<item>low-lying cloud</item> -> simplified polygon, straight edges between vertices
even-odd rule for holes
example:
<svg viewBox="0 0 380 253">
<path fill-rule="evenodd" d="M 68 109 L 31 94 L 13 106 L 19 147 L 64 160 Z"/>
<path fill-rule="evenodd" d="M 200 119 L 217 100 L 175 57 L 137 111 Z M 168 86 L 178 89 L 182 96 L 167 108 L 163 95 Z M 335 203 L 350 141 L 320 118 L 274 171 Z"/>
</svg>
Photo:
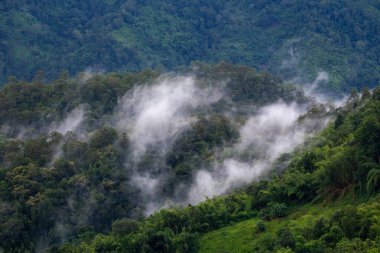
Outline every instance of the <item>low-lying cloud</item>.
<svg viewBox="0 0 380 253">
<path fill-rule="evenodd" d="M 306 125 L 301 124 L 299 117 L 306 113 L 306 108 L 295 104 L 288 104 L 281 102 L 262 107 L 257 114 L 250 117 L 240 129 L 240 141 L 234 147 L 234 156 L 214 165 L 211 170 L 201 170 L 196 174 L 194 183 L 189 192 L 187 203 L 195 204 L 206 199 L 206 197 L 210 197 L 223 194 L 243 185 L 248 184 L 267 172 L 281 155 L 294 151 L 297 147 L 303 143 L 306 137 L 325 126 L 329 121 L 317 119 L 308 121 Z M 242 154 L 245 154 L 242 159 Z"/>
<path fill-rule="evenodd" d="M 194 114 L 195 110 L 200 107 L 209 105 L 219 100 L 222 94 L 218 91 L 208 88 L 200 88 L 196 83 L 195 79 L 191 77 L 167 77 L 160 79 L 156 84 L 137 87 L 132 91 L 123 96 L 119 104 L 116 116 L 117 120 L 117 127 L 122 130 L 127 130 L 135 157 L 138 158 L 145 153 L 148 147 L 153 146 L 159 146 L 162 151 L 166 151 L 178 135 L 196 121 Z"/>
<path fill-rule="evenodd" d="M 119 130 L 128 133 L 132 154 L 133 166 L 137 166 L 148 150 L 153 150 L 158 153 L 158 159 L 165 159 L 165 155 L 179 135 L 192 126 L 197 120 L 196 112 L 200 109 L 206 107 L 216 102 L 222 98 L 222 93 L 217 89 L 213 89 L 199 86 L 193 77 L 162 77 L 153 84 L 136 87 L 121 98 L 115 114 L 116 125 Z M 136 168 L 132 168 L 134 169 L 131 182 L 141 191 L 146 207 L 146 213 L 148 214 L 167 205 L 161 202 L 162 196 L 157 196 L 161 181 L 167 180 L 165 173 L 158 175 L 154 168 L 151 168 L 152 171 L 140 171 Z"/>
<path fill-rule="evenodd" d="M 287 103 L 280 101 L 255 110 L 239 125 L 239 139 L 237 143 L 228 147 L 228 153 L 215 149 L 215 157 L 220 157 L 223 152 L 223 159 L 216 159 L 210 168 L 197 168 L 191 185 L 180 185 L 174 190 L 173 199 L 167 199 L 162 195 L 162 186 L 168 181 L 171 172 L 165 163 L 166 155 L 180 135 L 191 127 L 198 119 L 200 111 L 206 112 L 205 108 L 209 108 L 228 94 L 224 93 L 220 85 L 215 88 L 201 86 L 193 76 L 162 76 L 154 83 L 136 86 L 121 97 L 110 121 L 115 125 L 119 132 L 127 133 L 131 152 L 128 156 L 125 165 L 131 173 L 130 183 L 140 191 L 146 214 L 150 214 L 155 211 L 171 205 L 183 205 L 199 203 L 209 197 L 224 194 L 258 179 L 271 169 L 281 155 L 292 152 L 304 142 L 306 138 L 326 125 L 328 121 L 324 118 L 307 119 L 303 121 L 298 119 L 308 111 L 306 105 L 300 105 L 296 103 Z M 81 106 L 66 114 L 68 115 L 62 120 L 45 127 L 44 131 L 60 133 L 64 135 L 68 132 L 87 135 L 83 127 L 86 116 L 86 110 Z M 315 91 L 320 83 L 328 80 L 327 72 L 321 72 L 316 79 L 309 87 L 305 94 L 315 95 Z M 139 163 L 153 150 L 155 160 L 143 170 L 139 170 Z M 52 162 L 62 154 L 61 143 L 56 147 L 53 157 Z M 232 111 L 228 111 L 226 117 L 235 118 Z M 316 101 L 327 101 L 322 99 Z"/>
<path fill-rule="evenodd" d="M 257 115 L 250 117 L 242 127 L 240 130 L 240 142 L 236 147 L 238 151 L 243 152 L 249 148 L 255 153 L 260 153 L 264 152 L 265 157 L 271 159 L 283 153 L 293 146 L 293 143 L 298 144 L 302 143 L 304 136 L 303 132 L 298 131 L 296 128 L 297 119 L 306 111 L 295 103 L 288 104 L 280 102 L 266 106 L 260 109 Z M 255 152 L 256 151 L 263 151 L 261 152 Z"/>
<path fill-rule="evenodd" d="M 135 167 L 131 182 L 140 189 L 146 208 L 145 213 L 149 214 L 164 207 L 172 205 L 183 205 L 199 203 L 209 197 L 223 194 L 256 180 L 270 170 L 281 155 L 292 152 L 304 142 L 306 138 L 326 125 L 328 121 L 327 119 L 309 119 L 302 121 L 298 119 L 307 112 L 307 106 L 279 101 L 259 109 L 246 119 L 239 129 L 240 139 L 231 149 L 230 155 L 221 160 L 215 162 L 211 168 L 200 168 L 194 177 L 194 181 L 186 192 L 183 184 L 173 191 L 182 193 L 187 192 L 187 196 L 178 197 L 175 193 L 175 199 L 166 199 L 165 196 L 160 196 L 160 188 L 168 178 L 166 173 L 140 171 Z M 117 128 L 128 133 L 132 152 L 132 159 L 136 165 L 143 158 L 145 153 L 152 150 L 159 153 L 159 157 L 165 160 L 165 155 L 179 135 L 191 127 L 197 120 L 197 112 L 202 107 L 206 107 L 216 102 L 222 98 L 223 92 L 210 88 L 201 88 L 193 77 L 162 77 L 154 84 L 136 87 L 121 98 L 115 114 Z M 327 73 L 322 72 L 311 86 L 311 92 L 320 82 L 328 80 Z"/>
<path fill-rule="evenodd" d="M 75 132 L 79 131 L 82 125 L 82 123 L 84 119 L 85 113 L 83 107 L 78 107 L 70 112 L 62 121 L 58 122 L 54 122 L 50 127 L 49 132 L 57 132 L 63 135 L 67 133 L 68 132 Z"/>
</svg>

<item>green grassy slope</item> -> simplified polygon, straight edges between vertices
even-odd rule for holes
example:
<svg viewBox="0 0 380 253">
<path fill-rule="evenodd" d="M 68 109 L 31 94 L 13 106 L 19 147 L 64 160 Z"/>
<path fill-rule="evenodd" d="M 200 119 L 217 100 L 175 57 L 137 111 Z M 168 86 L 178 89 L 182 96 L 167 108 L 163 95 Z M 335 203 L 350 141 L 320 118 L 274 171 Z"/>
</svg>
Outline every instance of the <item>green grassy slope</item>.
<svg viewBox="0 0 380 253">
<path fill-rule="evenodd" d="M 261 220 L 258 218 L 249 219 L 208 233 L 204 235 L 200 238 L 200 246 L 199 253 L 238 253 L 255 252 L 254 249 L 258 247 L 267 240 L 275 240 L 274 236 L 279 229 L 284 227 L 288 227 L 295 231 L 299 231 L 308 227 L 312 226 L 315 221 L 323 217 L 330 217 L 336 210 L 343 208 L 347 205 L 352 205 L 357 206 L 366 202 L 365 200 L 355 199 L 351 196 L 332 203 L 326 203 L 310 204 L 294 207 L 290 209 L 288 216 L 270 221 L 264 222 L 266 228 L 266 232 L 258 233 L 256 230 L 256 223 Z"/>
</svg>

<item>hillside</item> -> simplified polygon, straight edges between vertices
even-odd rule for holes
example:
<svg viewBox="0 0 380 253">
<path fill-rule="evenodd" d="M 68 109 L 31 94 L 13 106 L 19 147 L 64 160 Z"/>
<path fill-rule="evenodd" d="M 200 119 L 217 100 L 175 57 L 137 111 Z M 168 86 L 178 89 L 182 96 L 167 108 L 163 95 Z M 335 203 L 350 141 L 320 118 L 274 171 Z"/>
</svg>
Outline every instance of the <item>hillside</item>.
<svg viewBox="0 0 380 253">
<path fill-rule="evenodd" d="M 0 90 L 0 248 L 6 252 L 54 252 L 59 249 L 63 252 L 114 252 L 193 252 L 199 249 L 199 236 L 238 221 L 259 217 L 265 222 L 286 216 L 289 208 L 296 208 L 311 202 L 331 201 L 349 193 L 364 199 L 378 192 L 379 142 L 379 88 L 371 91 L 365 88 L 360 96 L 353 90 L 344 107 L 336 108 L 331 104 L 320 104 L 313 98 L 305 96 L 302 90 L 266 72 L 259 72 L 246 66 L 221 63 L 216 65 L 199 64 L 176 73 L 162 73 L 151 71 L 135 73 L 116 73 L 91 75 L 83 73 L 72 79 L 65 73 L 52 83 L 45 83 L 37 77 L 33 82 L 12 81 Z M 373 240 L 377 234 L 375 229 L 373 238 L 366 232 L 358 237 Z M 375 217 L 366 225 L 377 224 Z M 326 127 L 322 133 L 312 137 Z M 344 236 L 351 239 L 357 236 Z M 336 247 L 332 244 L 323 247 Z"/>
<path fill-rule="evenodd" d="M 296 121 L 298 117 L 310 108 L 316 107 L 315 118 L 320 119 L 328 114 L 323 106 L 319 108 L 313 100 L 304 96 L 301 90 L 266 72 L 260 73 L 249 67 L 226 64 L 210 65 L 201 64 L 178 73 L 161 73 L 150 71 L 135 73 L 114 73 L 90 76 L 84 73 L 73 79 L 63 74 L 58 80 L 45 84 L 39 78 L 30 83 L 14 80 L 0 90 L 0 218 L 0 240 L 5 251 L 14 250 L 43 250 L 55 245 L 59 245 L 85 231 L 96 233 L 109 231 L 114 221 L 123 218 L 139 219 L 165 207 L 200 203 L 207 196 L 224 194 L 250 182 L 285 152 L 295 149 L 305 138 L 324 126 L 319 120 L 311 120 L 304 123 Z M 256 128 L 256 120 L 267 124 L 266 132 L 252 140 L 244 137 Z M 274 119 L 281 112 L 289 116 L 284 122 Z M 260 142 L 263 148 L 250 150 L 254 142 Z M 254 170 L 250 169 L 251 163 L 261 165 Z M 205 176 L 211 179 L 207 184 L 201 183 Z M 284 147 L 277 149 L 275 145 L 285 143 Z M 284 134 L 284 138 L 274 134 Z"/>
<path fill-rule="evenodd" d="M 380 79 L 379 61 L 380 43 L 380 6 L 376 0 L 302 1 L 297 0 L 279 1 L 270 0 L 250 1 L 156 1 L 149 0 L 139 1 L 132 0 L 40 1 L 16 1 L 4 0 L 0 4 L 0 82 L 5 82 L 8 76 L 15 76 L 20 79 L 32 80 L 38 70 L 43 70 L 49 80 L 56 79 L 63 70 L 68 70 L 71 76 L 85 70 L 108 72 L 118 70 L 140 71 L 147 68 L 172 70 L 182 66 L 189 66 L 192 61 L 201 61 L 211 63 L 222 61 L 252 66 L 260 70 L 266 70 L 282 75 L 288 80 L 292 79 L 298 82 L 310 82 L 316 78 L 318 72 L 326 72 L 329 76 L 329 83 L 324 89 L 329 92 L 348 91 L 353 87 L 376 86 Z"/>
<path fill-rule="evenodd" d="M 0 0 L 0 253 L 272 253 L 380 253 L 380 0 L 239 0 L 32 0 Z"/>
<path fill-rule="evenodd" d="M 351 238 L 364 235 L 355 234 L 348 226 L 356 226 L 354 222 L 362 224 L 380 217 L 378 198 L 371 199 L 368 203 L 360 203 L 360 201 L 349 196 L 342 200 L 337 201 L 333 203 L 317 204 L 312 204 L 296 207 L 291 209 L 286 217 L 265 222 L 257 218 L 247 220 L 207 233 L 200 238 L 199 253 L 230 252 L 238 253 L 249 252 L 281 252 L 285 253 L 298 252 L 337 252 L 341 253 L 354 252 L 378 252 L 380 246 L 378 242 L 364 241 Z M 370 237 L 375 238 L 373 231 L 377 225 L 372 225 L 370 229 L 372 230 Z M 355 219 L 349 221 L 349 215 L 354 215 Z M 334 250 L 327 248 L 333 246 Z"/>
<path fill-rule="evenodd" d="M 379 252 L 379 223 L 379 150 L 380 127 L 378 119 L 380 110 L 380 91 L 378 87 L 371 95 L 367 90 L 360 97 L 354 94 L 348 99 L 346 106 L 336 112 L 336 119 L 324 130 L 309 141 L 306 149 L 292 154 L 292 161 L 284 172 L 274 170 L 269 180 L 262 180 L 231 194 L 211 199 L 194 206 L 190 205 L 183 209 L 164 209 L 138 222 L 127 219 L 123 219 L 113 223 L 111 232 L 107 235 L 81 234 L 77 238 L 60 248 L 59 252 L 238 252 L 375 252 Z"/>
</svg>

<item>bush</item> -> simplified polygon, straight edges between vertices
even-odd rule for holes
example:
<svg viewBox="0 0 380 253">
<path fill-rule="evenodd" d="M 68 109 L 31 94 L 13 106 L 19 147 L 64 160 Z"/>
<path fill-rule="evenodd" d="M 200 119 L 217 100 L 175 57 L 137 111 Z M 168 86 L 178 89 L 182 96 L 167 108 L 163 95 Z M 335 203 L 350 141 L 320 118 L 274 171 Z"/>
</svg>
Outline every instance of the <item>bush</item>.
<svg viewBox="0 0 380 253">
<path fill-rule="evenodd" d="M 259 216 L 261 219 L 266 220 L 272 220 L 272 219 L 285 217 L 287 214 L 287 210 L 288 210 L 287 206 L 283 203 L 271 202 L 266 208 L 260 211 Z"/>
<path fill-rule="evenodd" d="M 262 237 L 257 243 L 258 247 L 254 248 L 254 252 L 266 252 L 268 251 L 272 253 L 277 245 L 276 237 L 274 234 L 270 233 L 265 233 Z"/>
<path fill-rule="evenodd" d="M 113 144 L 113 143 L 117 138 L 118 135 L 116 130 L 110 127 L 102 127 L 94 133 L 91 137 L 89 142 L 89 146 L 92 148 L 98 149 Z"/>
<path fill-rule="evenodd" d="M 256 226 L 258 231 L 260 232 L 264 232 L 266 229 L 266 228 L 265 224 L 263 220 L 260 220 L 256 222 Z"/>
<path fill-rule="evenodd" d="M 139 226 L 138 222 L 134 220 L 128 219 L 119 219 L 121 220 L 116 220 L 112 225 L 112 232 L 116 235 L 122 236 L 128 234 L 136 232 L 138 230 Z"/>
<path fill-rule="evenodd" d="M 294 247 L 296 242 L 293 234 L 288 227 L 284 227 L 277 231 L 278 240 L 281 246 L 285 247 L 289 247 L 293 248 Z"/>
</svg>

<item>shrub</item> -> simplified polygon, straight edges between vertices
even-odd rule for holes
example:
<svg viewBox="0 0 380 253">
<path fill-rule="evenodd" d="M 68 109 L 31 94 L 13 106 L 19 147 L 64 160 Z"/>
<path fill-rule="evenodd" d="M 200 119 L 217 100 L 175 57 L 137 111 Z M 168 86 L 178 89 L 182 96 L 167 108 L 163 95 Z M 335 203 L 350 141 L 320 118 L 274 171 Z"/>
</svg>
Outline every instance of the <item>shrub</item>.
<svg viewBox="0 0 380 253">
<path fill-rule="evenodd" d="M 135 232 L 138 230 L 139 226 L 138 222 L 134 220 L 128 219 L 119 219 L 121 220 L 116 220 L 112 225 L 112 232 L 116 235 L 122 236 L 128 234 Z"/>
<path fill-rule="evenodd" d="M 296 242 L 293 234 L 290 230 L 290 229 L 286 227 L 282 227 L 284 228 L 279 229 L 277 233 L 278 239 L 281 246 L 285 247 L 289 247 L 293 248 L 294 247 Z"/>
<path fill-rule="evenodd" d="M 283 203 L 271 202 L 266 208 L 260 211 L 259 216 L 261 219 L 266 220 L 272 220 L 272 219 L 285 217 L 287 214 L 287 210 L 288 210 L 287 206 Z"/>
<path fill-rule="evenodd" d="M 266 228 L 265 224 L 263 220 L 260 220 L 256 222 L 256 226 L 258 231 L 260 232 L 264 232 L 266 229 Z"/>
</svg>

